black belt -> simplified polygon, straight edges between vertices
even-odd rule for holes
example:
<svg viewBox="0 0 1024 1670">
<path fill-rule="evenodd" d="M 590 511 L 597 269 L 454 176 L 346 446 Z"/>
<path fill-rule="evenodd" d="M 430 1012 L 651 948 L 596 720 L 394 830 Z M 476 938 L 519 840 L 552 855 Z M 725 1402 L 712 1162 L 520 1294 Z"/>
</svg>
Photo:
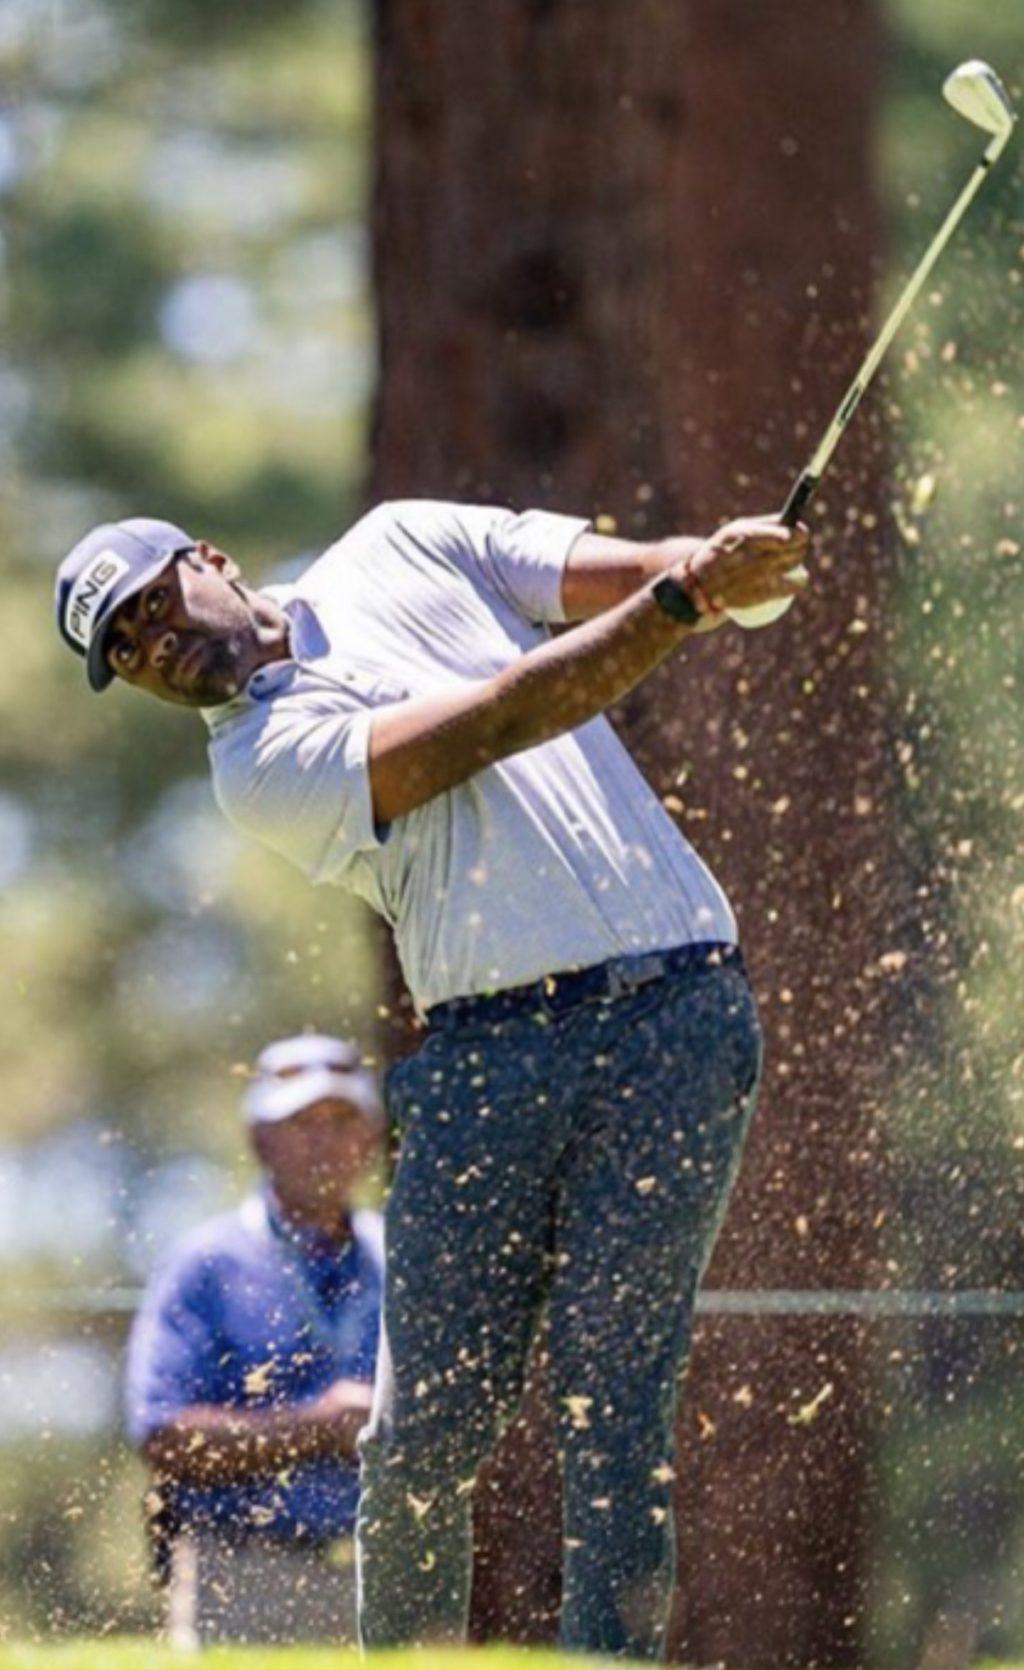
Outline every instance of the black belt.
<svg viewBox="0 0 1024 1670">
<path fill-rule="evenodd" d="M 426 1023 L 430 1029 L 481 1021 L 497 1021 L 530 1011 L 552 1017 L 591 1000 L 613 1000 L 629 995 L 650 983 L 679 971 L 743 963 L 739 946 L 718 942 L 697 942 L 655 952 L 625 956 L 579 970 L 559 972 L 532 983 L 487 994 L 459 997 L 433 1006 L 425 1012 Z"/>
</svg>

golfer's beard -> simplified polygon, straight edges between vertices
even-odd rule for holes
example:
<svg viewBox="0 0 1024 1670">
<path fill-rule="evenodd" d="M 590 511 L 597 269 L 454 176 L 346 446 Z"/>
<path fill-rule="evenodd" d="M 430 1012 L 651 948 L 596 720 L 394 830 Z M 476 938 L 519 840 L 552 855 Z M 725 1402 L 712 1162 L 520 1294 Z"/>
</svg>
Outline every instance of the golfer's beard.
<svg viewBox="0 0 1024 1670">
<path fill-rule="evenodd" d="M 201 674 L 190 693 L 197 706 L 219 706 L 239 694 L 247 679 L 242 642 L 233 634 L 230 638 L 209 641 Z"/>
</svg>

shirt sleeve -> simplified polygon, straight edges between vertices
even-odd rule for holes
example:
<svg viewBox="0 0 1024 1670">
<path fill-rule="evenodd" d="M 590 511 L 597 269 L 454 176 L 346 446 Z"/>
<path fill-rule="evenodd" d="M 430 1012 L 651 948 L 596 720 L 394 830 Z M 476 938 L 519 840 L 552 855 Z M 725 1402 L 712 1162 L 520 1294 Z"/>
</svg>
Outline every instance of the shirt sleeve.
<svg viewBox="0 0 1024 1670">
<path fill-rule="evenodd" d="M 591 526 L 589 519 L 535 509 L 519 512 L 497 508 L 424 501 L 391 507 L 399 517 L 409 516 L 412 537 L 436 540 L 442 554 L 457 567 L 475 569 L 501 598 L 531 623 L 562 623 L 565 619 L 561 595 L 565 564 L 575 540 Z"/>
<path fill-rule="evenodd" d="M 271 847 L 316 882 L 335 880 L 359 852 L 379 846 L 387 832 L 374 826 L 369 766 L 369 743 L 373 709 L 329 709 L 315 715 L 285 708 L 269 716 L 266 729 L 242 758 L 229 759 L 222 771 L 214 755 L 214 791 L 223 812 L 237 827 Z"/>
<path fill-rule="evenodd" d="M 216 1370 L 220 1354 L 216 1298 L 210 1273 L 197 1259 L 176 1262 L 151 1283 L 133 1323 L 128 1345 L 125 1388 L 126 1424 L 130 1441 L 139 1446 L 188 1406 L 216 1400 Z"/>
</svg>

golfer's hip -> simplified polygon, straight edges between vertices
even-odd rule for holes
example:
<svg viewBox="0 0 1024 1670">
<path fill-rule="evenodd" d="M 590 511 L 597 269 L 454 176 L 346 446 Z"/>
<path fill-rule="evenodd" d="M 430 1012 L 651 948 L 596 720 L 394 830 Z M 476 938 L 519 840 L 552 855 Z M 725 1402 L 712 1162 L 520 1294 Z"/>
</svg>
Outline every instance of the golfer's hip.
<svg viewBox="0 0 1024 1670">
<path fill-rule="evenodd" d="M 686 975 L 728 967 L 744 973 L 743 956 L 737 944 L 705 940 L 644 953 L 620 956 L 585 968 L 553 972 L 534 982 L 486 994 L 458 997 L 429 1008 L 425 1018 L 431 1032 L 492 1025 L 531 1015 L 551 1020 L 589 1003 L 607 1003 L 632 996 L 645 988 Z"/>
</svg>

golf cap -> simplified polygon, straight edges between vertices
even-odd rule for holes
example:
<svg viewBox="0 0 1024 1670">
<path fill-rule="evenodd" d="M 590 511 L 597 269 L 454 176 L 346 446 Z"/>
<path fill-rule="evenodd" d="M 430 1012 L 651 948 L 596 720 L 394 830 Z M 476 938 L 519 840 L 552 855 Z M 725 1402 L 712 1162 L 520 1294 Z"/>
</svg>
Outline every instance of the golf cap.
<svg viewBox="0 0 1024 1670">
<path fill-rule="evenodd" d="M 353 1043 L 325 1035 L 304 1034 L 271 1043 L 261 1053 L 256 1062 L 256 1072 L 243 1097 L 242 1110 L 248 1125 L 282 1122 L 322 1099 L 337 1099 L 356 1106 L 372 1125 L 383 1124 L 383 1109 L 376 1081 Z"/>
<path fill-rule="evenodd" d="M 98 525 L 77 543 L 58 568 L 55 599 L 58 626 L 67 644 L 86 660 L 89 684 L 94 691 L 102 691 L 115 677 L 105 658 L 106 625 L 119 605 L 154 579 L 174 556 L 195 548 L 195 542 L 182 528 L 165 521 L 142 518 Z"/>
</svg>

